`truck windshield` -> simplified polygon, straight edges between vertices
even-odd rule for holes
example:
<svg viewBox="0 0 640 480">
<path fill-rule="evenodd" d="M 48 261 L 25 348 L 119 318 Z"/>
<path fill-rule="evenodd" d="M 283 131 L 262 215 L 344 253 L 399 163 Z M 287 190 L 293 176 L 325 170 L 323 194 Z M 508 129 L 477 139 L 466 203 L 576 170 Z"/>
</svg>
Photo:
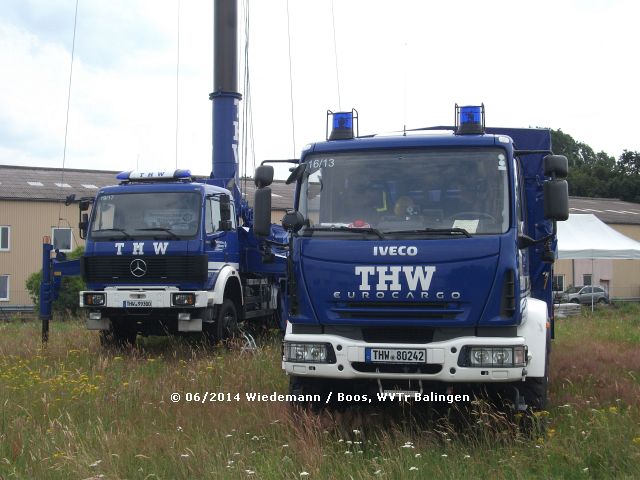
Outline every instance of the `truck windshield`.
<svg viewBox="0 0 640 480">
<path fill-rule="evenodd" d="M 196 192 L 156 192 L 152 193 L 129 193 L 100 195 L 96 200 L 95 211 L 90 229 L 90 236 L 95 239 L 176 238 L 194 237 L 198 230 L 200 215 L 201 195 Z"/>
<path fill-rule="evenodd" d="M 300 210 L 308 221 L 308 231 L 357 232 L 357 228 L 374 229 L 382 234 L 430 235 L 461 234 L 495 234 L 507 232 L 509 224 L 509 195 L 506 153 L 499 149 L 459 149 L 431 150 L 390 150 L 371 152 L 352 152 L 311 155 L 307 162 L 309 166 L 301 189 Z"/>
</svg>

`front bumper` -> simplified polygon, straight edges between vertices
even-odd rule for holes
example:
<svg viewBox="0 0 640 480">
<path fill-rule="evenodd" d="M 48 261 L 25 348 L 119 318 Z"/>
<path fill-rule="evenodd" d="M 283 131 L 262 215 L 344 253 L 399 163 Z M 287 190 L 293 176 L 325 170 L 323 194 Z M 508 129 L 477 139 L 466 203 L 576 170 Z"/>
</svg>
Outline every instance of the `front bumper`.
<svg viewBox="0 0 640 480">
<path fill-rule="evenodd" d="M 524 380 L 527 374 L 527 367 L 467 367 L 459 365 L 459 356 L 465 346 L 526 346 L 525 339 L 521 337 L 461 337 L 450 340 L 423 344 L 375 344 L 334 335 L 290 334 L 285 335 L 284 342 L 309 343 L 326 343 L 331 345 L 335 354 L 335 363 L 304 363 L 283 360 L 282 367 L 288 375 L 342 379 L 410 379 L 453 383 L 466 382 L 511 382 Z M 426 363 L 415 364 L 381 363 L 365 362 L 365 351 L 366 347 L 381 348 L 414 349 L 426 349 Z"/>
<path fill-rule="evenodd" d="M 87 328 L 91 330 L 108 330 L 112 327 L 109 316 L 114 315 L 120 316 L 153 315 L 153 312 L 163 312 L 166 317 L 167 311 L 172 312 L 168 315 L 177 321 L 177 330 L 181 332 L 197 332 L 202 331 L 202 320 L 200 313 L 210 304 L 211 292 L 205 291 L 181 291 L 175 287 L 142 287 L 109 287 L 102 291 L 80 291 L 80 307 L 89 309 L 89 314 L 87 320 Z M 190 305 L 174 305 L 172 296 L 177 293 L 192 293 L 195 297 L 194 303 Z M 87 305 L 84 300 L 86 294 L 104 294 L 104 303 L 99 305 Z"/>
</svg>

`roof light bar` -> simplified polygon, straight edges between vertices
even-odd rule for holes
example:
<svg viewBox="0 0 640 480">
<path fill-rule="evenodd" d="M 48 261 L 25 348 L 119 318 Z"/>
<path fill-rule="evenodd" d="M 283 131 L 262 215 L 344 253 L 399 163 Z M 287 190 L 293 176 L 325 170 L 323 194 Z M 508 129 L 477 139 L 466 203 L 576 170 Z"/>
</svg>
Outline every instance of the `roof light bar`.
<svg viewBox="0 0 640 480">
<path fill-rule="evenodd" d="M 187 180 L 191 178 L 191 174 L 190 170 L 182 169 L 178 169 L 173 171 L 154 171 L 150 172 L 132 171 L 126 171 L 119 173 L 115 178 L 125 182 L 130 181 L 144 182 L 142 181 L 164 181 L 183 180 Z"/>
<path fill-rule="evenodd" d="M 456 128 L 455 132 L 458 135 L 473 134 L 485 134 L 485 113 L 484 104 L 477 106 L 458 106 L 456 103 L 455 108 L 455 126 Z"/>
</svg>

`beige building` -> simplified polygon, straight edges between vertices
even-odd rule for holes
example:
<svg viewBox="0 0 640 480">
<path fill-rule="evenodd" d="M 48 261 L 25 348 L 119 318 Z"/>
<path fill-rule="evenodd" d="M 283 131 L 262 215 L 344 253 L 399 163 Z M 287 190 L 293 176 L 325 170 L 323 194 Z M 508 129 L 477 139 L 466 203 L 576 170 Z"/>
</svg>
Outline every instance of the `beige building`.
<svg viewBox="0 0 640 480">
<path fill-rule="evenodd" d="M 42 243 L 45 236 L 52 239 L 56 248 L 63 252 L 69 252 L 84 244 L 78 231 L 79 213 L 77 201 L 83 197 L 94 197 L 100 187 L 117 184 L 115 175 L 120 172 L 106 171 L 8 166 L 0 166 L 0 312 L 31 310 L 33 303 L 24 284 L 31 274 L 40 270 L 42 263 Z M 273 194 L 273 222 L 280 223 L 286 209 L 292 205 L 293 186 L 277 181 L 272 186 Z M 245 187 L 251 204 L 254 188 L 252 180 L 242 181 L 240 186 Z M 72 194 L 76 197 L 76 202 L 65 207 L 65 199 Z"/>
<path fill-rule="evenodd" d="M 588 285 L 601 285 L 613 299 L 640 300 L 640 260 L 570 260 L 566 259 L 556 261 L 554 272 L 554 290 L 561 291 L 573 286 Z M 593 214 L 609 226 L 626 236 L 640 242 L 640 204 L 630 203 L 612 199 L 606 199 L 570 197 L 570 214 Z"/>
</svg>

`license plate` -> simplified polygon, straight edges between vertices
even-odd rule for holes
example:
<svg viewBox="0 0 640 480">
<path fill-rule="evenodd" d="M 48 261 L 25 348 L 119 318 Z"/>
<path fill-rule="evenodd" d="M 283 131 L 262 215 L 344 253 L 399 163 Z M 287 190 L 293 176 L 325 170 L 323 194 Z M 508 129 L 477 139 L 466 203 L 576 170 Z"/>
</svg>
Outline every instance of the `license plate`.
<svg viewBox="0 0 640 480">
<path fill-rule="evenodd" d="M 426 350 L 422 349 L 404 349 L 382 348 L 374 348 L 370 347 L 365 349 L 365 361 L 374 363 L 378 362 L 385 363 L 426 363 Z"/>
<path fill-rule="evenodd" d="M 125 300 L 123 306 L 126 308 L 133 308 L 148 307 L 152 307 L 152 301 L 150 300 Z"/>
</svg>

